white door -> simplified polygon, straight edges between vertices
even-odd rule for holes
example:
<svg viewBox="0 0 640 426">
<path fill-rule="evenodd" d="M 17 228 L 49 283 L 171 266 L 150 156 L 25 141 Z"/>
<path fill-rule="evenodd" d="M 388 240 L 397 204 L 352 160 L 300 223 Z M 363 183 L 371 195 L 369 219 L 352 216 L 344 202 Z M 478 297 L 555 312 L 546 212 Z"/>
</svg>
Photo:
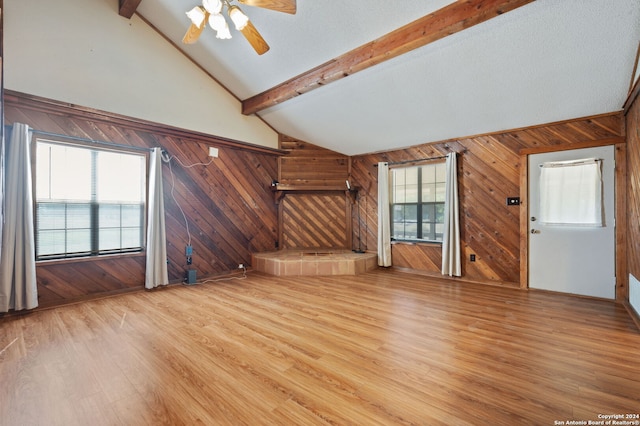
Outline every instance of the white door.
<svg viewBox="0 0 640 426">
<path fill-rule="evenodd" d="M 529 159 L 529 288 L 540 289 L 611 299 L 615 299 L 615 257 L 614 146 L 599 147 L 530 155 Z M 602 159 L 602 181 L 603 227 L 555 225 L 542 224 L 540 220 L 540 185 L 541 163 L 548 162 L 579 160 L 587 158 Z"/>
</svg>

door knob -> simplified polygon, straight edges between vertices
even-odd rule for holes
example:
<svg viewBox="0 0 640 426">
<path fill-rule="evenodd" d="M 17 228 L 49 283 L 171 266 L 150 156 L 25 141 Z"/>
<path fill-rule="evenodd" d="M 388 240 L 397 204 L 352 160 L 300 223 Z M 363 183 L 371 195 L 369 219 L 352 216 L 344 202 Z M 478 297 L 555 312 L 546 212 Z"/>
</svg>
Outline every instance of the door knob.
<svg viewBox="0 0 640 426">
<path fill-rule="evenodd" d="M 531 234 L 539 234 L 540 232 L 540 230 L 532 229 L 530 230 Z"/>
</svg>

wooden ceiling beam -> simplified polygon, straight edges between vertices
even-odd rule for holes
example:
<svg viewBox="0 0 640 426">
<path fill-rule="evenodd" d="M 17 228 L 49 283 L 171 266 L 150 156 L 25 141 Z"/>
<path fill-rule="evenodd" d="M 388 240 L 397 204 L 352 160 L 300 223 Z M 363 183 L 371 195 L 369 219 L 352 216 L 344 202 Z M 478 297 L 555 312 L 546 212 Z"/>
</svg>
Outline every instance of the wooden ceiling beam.
<svg viewBox="0 0 640 426">
<path fill-rule="evenodd" d="M 119 15 L 124 17 L 130 19 L 136 11 L 138 7 L 142 0 L 119 0 Z"/>
<path fill-rule="evenodd" d="M 266 91 L 242 101 L 242 113 L 246 115 L 253 114 L 365 69 L 486 21 L 536 0 L 459 0 L 451 4 L 355 49 L 301 74 Z"/>
</svg>

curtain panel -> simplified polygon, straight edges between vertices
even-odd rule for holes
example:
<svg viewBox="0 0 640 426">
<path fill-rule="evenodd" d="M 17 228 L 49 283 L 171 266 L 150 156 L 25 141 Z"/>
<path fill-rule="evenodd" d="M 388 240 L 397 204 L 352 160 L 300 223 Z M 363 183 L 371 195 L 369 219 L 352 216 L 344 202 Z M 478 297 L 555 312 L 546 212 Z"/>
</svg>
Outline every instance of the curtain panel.
<svg viewBox="0 0 640 426">
<path fill-rule="evenodd" d="M 448 154 L 446 158 L 446 186 L 444 216 L 444 225 L 442 251 L 442 266 L 441 271 L 442 275 L 457 276 L 462 276 L 461 257 L 461 253 L 459 214 L 459 204 L 457 174 L 457 154 L 454 152 Z"/>
<path fill-rule="evenodd" d="M 392 266 L 391 241 L 390 203 L 389 194 L 389 170 L 388 163 L 379 161 L 378 166 L 378 265 L 385 267 Z"/>
<path fill-rule="evenodd" d="M 38 306 L 37 286 L 35 260 L 35 245 L 33 211 L 33 189 L 32 185 L 30 145 L 31 141 L 31 131 L 27 125 L 19 123 L 14 123 L 10 138 L 6 142 L 5 151 L 6 155 L 4 167 L 5 175 L 3 227 L 2 231 L 2 249 L 0 263 L 0 312 L 7 312 L 11 309 L 15 310 L 32 309 Z"/>
<path fill-rule="evenodd" d="M 145 284 L 145 288 L 150 289 L 169 283 L 167 266 L 166 237 L 164 202 L 162 178 L 162 161 L 161 148 L 152 148 L 150 156 L 149 181 L 149 198 L 147 232 L 146 263 Z"/>
</svg>

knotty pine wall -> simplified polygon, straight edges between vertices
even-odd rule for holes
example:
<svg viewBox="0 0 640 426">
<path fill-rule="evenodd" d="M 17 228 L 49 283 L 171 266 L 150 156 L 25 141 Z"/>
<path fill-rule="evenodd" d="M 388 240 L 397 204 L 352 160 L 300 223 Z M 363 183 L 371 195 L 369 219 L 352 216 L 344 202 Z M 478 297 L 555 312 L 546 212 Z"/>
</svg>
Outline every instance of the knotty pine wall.
<svg viewBox="0 0 640 426">
<path fill-rule="evenodd" d="M 244 144 L 140 121 L 117 115 L 71 105 L 14 92 L 6 91 L 5 96 L 5 123 L 23 122 L 37 130 L 140 147 L 163 147 L 186 164 L 209 161 L 208 146 L 219 147 L 219 156 L 210 165 L 185 168 L 173 161 L 171 165 L 175 181 L 174 191 L 169 166 L 163 162 L 163 185 L 166 214 L 168 265 L 170 282 L 181 282 L 187 269 L 196 269 L 198 278 L 223 275 L 235 270 L 239 263 L 249 264 L 252 252 L 275 250 L 278 223 L 271 183 L 278 175 L 277 157 L 283 153 L 277 150 Z M 37 268 L 39 299 L 41 306 L 53 305 L 84 298 L 144 288 L 145 258 L 142 254 L 89 259 L 39 262 Z M 186 265 L 185 248 L 188 241 L 187 227 L 177 204 L 182 207 L 187 218 L 193 249 L 193 265 Z"/>
<path fill-rule="evenodd" d="M 406 149 L 352 157 L 351 168 L 351 180 L 363 189 L 361 194 L 362 222 L 359 227 L 367 232 L 363 237 L 368 251 L 377 251 L 377 161 L 395 162 L 444 155 L 452 151 L 459 152 L 458 165 L 463 272 L 463 279 L 477 282 L 511 286 L 520 286 L 520 268 L 521 234 L 520 212 L 527 206 L 506 206 L 506 197 L 526 195 L 526 188 L 521 188 L 520 151 L 526 149 L 554 149 L 587 143 L 596 143 L 613 139 L 623 142 L 624 130 L 624 120 L 621 112 L 485 135 L 463 138 L 416 146 Z M 400 243 L 392 245 L 393 266 L 430 274 L 439 275 L 441 261 L 441 246 L 433 244 L 413 244 Z M 469 262 L 470 254 L 476 254 L 476 262 Z"/>
<path fill-rule="evenodd" d="M 281 187 L 337 189 L 346 190 L 346 180 L 349 176 L 350 162 L 348 156 L 299 140 L 287 136 L 281 135 L 279 139 L 279 148 L 287 154 L 279 158 L 279 170 L 278 179 Z"/>
<path fill-rule="evenodd" d="M 525 207 L 505 206 L 505 197 L 520 195 L 520 150 L 563 147 L 624 136 L 624 115 L 616 113 L 497 133 L 421 145 L 402 150 L 358 156 L 351 158 L 282 136 L 279 152 L 137 121 L 129 118 L 12 92 L 5 92 L 5 123 L 23 122 L 38 130 L 146 147 L 163 146 L 186 163 L 208 161 L 208 146 L 220 147 L 220 157 L 209 166 L 185 169 L 174 163 L 175 183 L 174 195 L 188 218 L 194 250 L 194 267 L 200 277 L 221 275 L 233 271 L 239 262 L 249 264 L 251 252 L 270 251 L 278 244 L 289 247 L 360 247 L 369 251 L 377 251 L 377 167 L 377 161 L 398 161 L 443 155 L 451 151 L 459 152 L 459 170 L 464 280 L 514 286 L 520 285 L 520 209 Z M 144 255 L 99 259 L 39 263 L 37 268 L 40 303 L 44 306 L 101 295 L 142 288 L 144 280 Z M 639 109 L 637 101 L 626 115 L 629 140 L 629 249 L 629 271 L 640 277 L 640 228 L 636 225 L 640 212 L 638 195 L 640 163 Z M 184 219 L 171 195 L 171 180 L 167 164 L 163 166 L 168 243 L 169 271 L 171 281 L 180 282 L 186 269 L 184 250 L 187 240 Z M 439 274 L 441 258 L 439 245 L 394 244 L 393 249 L 394 266 L 427 274 Z M 346 179 L 359 188 L 357 204 L 343 191 Z M 270 185 L 277 178 L 283 190 L 279 198 Z M 470 253 L 477 254 L 476 262 L 468 262 Z"/>
<path fill-rule="evenodd" d="M 352 234 L 351 230 L 353 209 L 352 199 L 346 194 L 346 181 L 349 177 L 350 160 L 347 156 L 286 136 L 280 136 L 279 148 L 287 154 L 278 158 L 279 168 L 277 193 L 279 225 L 279 247 L 283 249 L 302 248 L 352 248 Z"/>
<path fill-rule="evenodd" d="M 318 172 L 317 176 L 332 176 L 332 182 L 314 181 L 315 186 L 329 189 L 343 185 L 345 170 L 352 185 L 359 188 L 357 202 L 352 205 L 351 226 L 352 248 L 360 248 L 373 252 L 377 251 L 377 162 L 382 161 L 395 162 L 441 156 L 453 151 L 458 152 L 458 168 L 463 269 L 463 279 L 476 282 L 518 287 L 521 283 L 521 211 L 526 208 L 526 202 L 519 206 L 506 206 L 506 197 L 519 196 L 525 201 L 527 188 L 521 188 L 521 167 L 522 151 L 532 152 L 586 147 L 584 145 L 617 143 L 619 152 L 624 141 L 624 117 L 622 112 L 602 115 L 495 133 L 420 145 L 400 150 L 351 157 L 346 169 L 341 162 L 333 163 L 333 175 L 331 161 L 318 161 L 318 157 L 339 158 L 339 154 L 325 152 L 301 141 L 288 140 L 280 146 L 289 153 L 281 159 L 280 175 L 287 178 L 295 176 L 302 171 L 308 171 L 310 180 L 314 170 Z M 427 274 L 440 275 L 441 246 L 436 244 L 395 243 L 392 248 L 393 263 L 395 267 Z M 296 227 L 296 246 L 305 247 L 309 240 L 313 240 L 322 221 L 317 219 L 310 220 L 316 225 L 300 227 L 298 219 L 286 217 L 282 228 Z M 300 203 L 295 206 L 300 215 L 314 215 L 319 203 Z M 469 254 L 476 254 L 476 262 L 470 262 Z M 334 208 L 333 203 L 327 202 L 328 208 Z M 617 174 L 616 179 L 624 178 L 621 174 Z M 296 168 L 289 168 L 289 164 L 294 164 Z"/>
<path fill-rule="evenodd" d="M 348 202 L 344 194 L 336 191 L 329 191 L 325 193 L 319 191 L 312 193 L 292 193 L 285 196 L 279 206 L 282 212 L 282 234 L 280 247 L 284 249 L 331 248 L 349 248 L 347 225 L 349 221 Z"/>
<path fill-rule="evenodd" d="M 627 200 L 628 211 L 627 230 L 628 271 L 640 280 L 640 99 L 637 95 L 633 102 L 626 112 L 627 152 L 628 185 Z"/>
</svg>

